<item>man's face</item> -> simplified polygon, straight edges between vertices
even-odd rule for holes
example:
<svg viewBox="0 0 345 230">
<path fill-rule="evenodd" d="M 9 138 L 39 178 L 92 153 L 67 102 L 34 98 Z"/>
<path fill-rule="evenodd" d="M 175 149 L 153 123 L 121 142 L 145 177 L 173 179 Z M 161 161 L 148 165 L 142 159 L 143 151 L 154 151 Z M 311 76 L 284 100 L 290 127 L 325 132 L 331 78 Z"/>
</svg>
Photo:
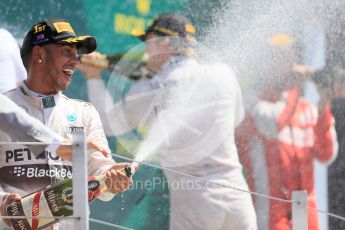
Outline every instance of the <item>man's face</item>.
<svg viewBox="0 0 345 230">
<path fill-rule="evenodd" d="M 276 56 L 272 56 L 272 57 L 268 62 L 270 78 L 270 82 L 272 86 L 278 90 L 284 91 L 293 87 L 301 87 L 308 78 L 312 70 L 306 66 L 297 64 L 297 58 L 291 53 L 277 53 Z"/>
<path fill-rule="evenodd" d="M 71 46 L 70 45 L 56 44 L 50 44 L 43 47 L 46 51 L 46 64 L 44 68 L 47 79 L 47 86 L 53 91 L 57 92 L 66 90 L 71 81 L 74 71 L 76 67 L 79 62 L 77 56 L 77 49 L 75 45 Z"/>
<path fill-rule="evenodd" d="M 172 49 L 169 39 L 169 38 L 165 37 L 161 37 L 152 33 L 147 35 L 146 44 L 147 42 L 146 51 L 148 55 L 147 65 L 149 69 L 155 72 L 158 72 L 169 58 L 171 57 Z"/>
</svg>

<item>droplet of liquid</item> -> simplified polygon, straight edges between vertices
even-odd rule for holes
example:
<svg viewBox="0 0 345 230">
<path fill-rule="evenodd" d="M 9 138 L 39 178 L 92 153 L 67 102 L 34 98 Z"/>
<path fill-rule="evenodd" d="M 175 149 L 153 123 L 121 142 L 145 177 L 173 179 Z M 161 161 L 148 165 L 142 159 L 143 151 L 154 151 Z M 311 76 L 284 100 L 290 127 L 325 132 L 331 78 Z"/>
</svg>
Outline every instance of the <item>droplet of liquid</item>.
<svg viewBox="0 0 345 230">
<path fill-rule="evenodd" d="M 124 195 L 122 191 L 121 196 L 122 200 L 121 201 L 121 209 L 123 212 L 124 208 L 124 201 L 125 203 L 124 199 Z"/>
</svg>

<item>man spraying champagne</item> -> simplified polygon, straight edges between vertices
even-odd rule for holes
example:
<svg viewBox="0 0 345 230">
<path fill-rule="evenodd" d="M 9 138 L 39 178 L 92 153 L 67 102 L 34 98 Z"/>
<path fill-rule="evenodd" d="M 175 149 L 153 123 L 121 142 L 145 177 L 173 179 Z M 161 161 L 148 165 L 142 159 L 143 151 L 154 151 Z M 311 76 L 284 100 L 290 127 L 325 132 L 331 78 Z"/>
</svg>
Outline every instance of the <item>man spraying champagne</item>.
<svg viewBox="0 0 345 230">
<path fill-rule="evenodd" d="M 61 93 L 67 88 L 78 63 L 78 54 L 85 54 L 93 52 L 96 47 L 96 39 L 90 36 L 77 36 L 69 22 L 62 19 L 46 19 L 32 26 L 24 39 L 21 49 L 21 57 L 28 74 L 27 80 L 22 83 L 15 89 L 5 94 L 18 105 L 27 111 L 29 115 L 34 116 L 54 131 L 64 137 L 68 137 L 68 134 L 77 131 L 85 131 L 87 138 L 95 141 L 96 143 L 109 151 L 108 145 L 98 113 L 92 105 L 83 101 L 70 99 Z M 72 178 L 72 162 L 61 159 L 55 151 L 45 151 L 41 153 L 34 153 L 24 146 L 13 144 L 7 144 L 0 147 L 0 179 L 2 192 L 0 197 L 2 201 L 1 208 L 1 214 L 6 215 L 5 209 L 7 205 L 24 196 L 54 183 Z M 107 185 L 107 190 L 100 195 L 99 200 L 108 201 L 117 193 L 125 190 L 132 184 L 132 180 L 122 170 L 131 164 L 116 164 L 110 156 L 105 157 L 102 153 L 96 150 L 87 150 L 89 176 L 105 175 L 110 181 Z M 0 133 L 0 141 L 8 142 L 12 139 L 5 133 Z M 62 225 L 66 224 L 66 228 L 72 228 L 66 220 Z M 6 223 L 10 226 L 8 219 Z"/>
</svg>

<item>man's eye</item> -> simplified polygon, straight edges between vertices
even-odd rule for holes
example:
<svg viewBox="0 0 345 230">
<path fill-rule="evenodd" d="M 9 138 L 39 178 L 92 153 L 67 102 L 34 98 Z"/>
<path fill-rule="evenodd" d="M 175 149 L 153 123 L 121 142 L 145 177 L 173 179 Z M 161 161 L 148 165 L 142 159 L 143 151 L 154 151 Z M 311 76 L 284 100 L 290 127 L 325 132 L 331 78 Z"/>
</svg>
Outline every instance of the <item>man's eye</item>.
<svg viewBox="0 0 345 230">
<path fill-rule="evenodd" d="M 63 52 L 66 56 L 67 55 L 71 52 L 69 50 L 65 49 L 64 48 Z"/>
<path fill-rule="evenodd" d="M 77 56 L 78 54 L 77 53 L 71 50 L 66 49 L 66 50 L 63 51 L 63 52 L 66 56 L 75 57 L 79 57 Z"/>
</svg>

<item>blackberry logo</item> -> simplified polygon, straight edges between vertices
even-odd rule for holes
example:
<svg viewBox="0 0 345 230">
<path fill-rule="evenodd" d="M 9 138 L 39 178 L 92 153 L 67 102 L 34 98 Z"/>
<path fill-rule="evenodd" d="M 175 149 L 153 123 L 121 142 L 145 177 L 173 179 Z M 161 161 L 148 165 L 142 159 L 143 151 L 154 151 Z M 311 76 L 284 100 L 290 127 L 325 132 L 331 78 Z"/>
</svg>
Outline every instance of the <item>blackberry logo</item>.
<svg viewBox="0 0 345 230">
<path fill-rule="evenodd" d="M 13 174 L 16 174 L 17 177 L 21 176 L 26 174 L 26 169 L 21 167 L 22 166 L 16 166 L 15 168 L 14 166 Z"/>
</svg>

